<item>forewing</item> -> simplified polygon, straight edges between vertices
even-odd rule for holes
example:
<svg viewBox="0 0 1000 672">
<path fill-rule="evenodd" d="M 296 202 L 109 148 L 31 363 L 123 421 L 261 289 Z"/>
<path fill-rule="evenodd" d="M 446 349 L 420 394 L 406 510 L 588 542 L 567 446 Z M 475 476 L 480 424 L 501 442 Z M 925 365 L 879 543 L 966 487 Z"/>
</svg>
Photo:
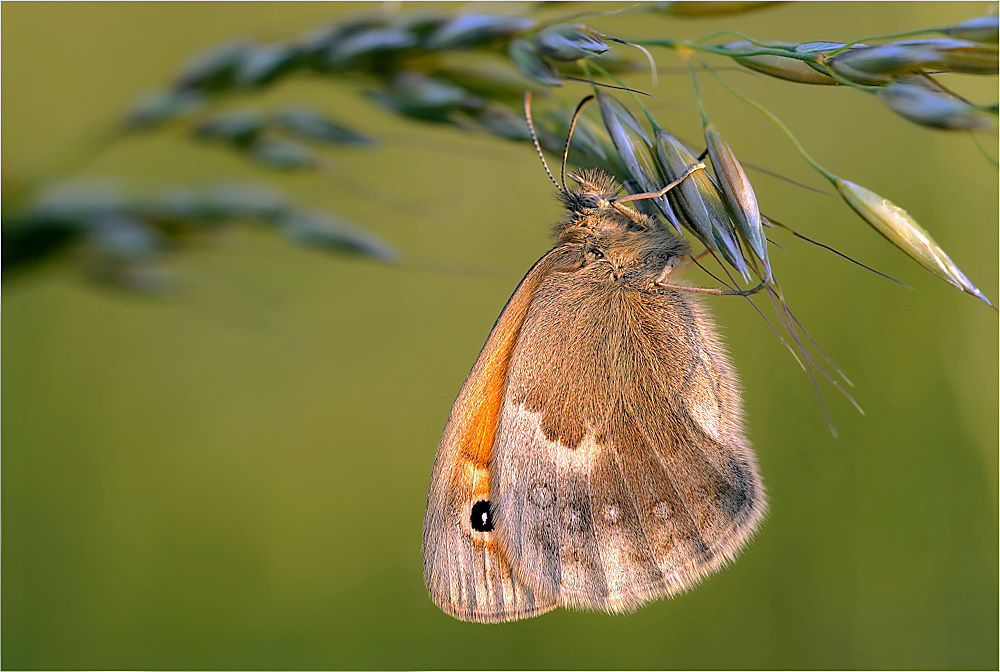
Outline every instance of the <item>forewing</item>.
<svg viewBox="0 0 1000 672">
<path fill-rule="evenodd" d="M 557 606 L 556 596 L 522 581 L 514 574 L 495 531 L 472 526 L 472 509 L 479 502 L 489 502 L 491 487 L 489 460 L 504 397 L 509 361 L 535 290 L 546 275 L 559 266 L 558 248 L 544 257 L 528 273 L 504 309 L 452 409 L 436 455 L 424 521 L 423 550 L 425 583 L 434 602 L 447 613 L 462 620 L 481 622 L 496 622 L 539 615 Z"/>
<path fill-rule="evenodd" d="M 708 318 L 688 294 L 607 291 L 607 285 L 579 283 L 570 275 L 553 276 L 539 286 L 509 363 L 509 378 L 493 450 L 491 496 L 496 508 L 496 530 L 516 575 L 542 593 L 558 595 L 559 604 L 617 612 L 631 610 L 652 599 L 681 592 L 737 554 L 764 514 L 764 496 L 753 455 L 743 434 L 737 384 Z"/>
</svg>

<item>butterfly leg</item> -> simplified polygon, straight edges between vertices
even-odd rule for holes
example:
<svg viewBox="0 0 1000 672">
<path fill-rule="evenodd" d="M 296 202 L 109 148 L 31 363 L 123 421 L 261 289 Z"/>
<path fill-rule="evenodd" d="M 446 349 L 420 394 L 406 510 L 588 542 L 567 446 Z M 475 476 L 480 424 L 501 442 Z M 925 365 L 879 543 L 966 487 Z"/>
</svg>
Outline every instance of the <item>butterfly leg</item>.
<svg viewBox="0 0 1000 672">
<path fill-rule="evenodd" d="M 671 289 L 688 292 L 697 293 L 719 295 L 733 295 L 748 296 L 757 293 L 767 286 L 767 279 L 762 280 L 757 286 L 747 290 L 724 290 L 704 288 L 692 287 L 671 284 L 666 281 L 672 271 L 680 262 L 680 258 L 676 256 L 669 258 L 661 273 L 657 277 L 654 281 L 654 286 L 663 289 Z"/>
<path fill-rule="evenodd" d="M 659 275 L 654 281 L 654 285 L 661 287 L 669 286 L 667 279 L 672 271 L 680 262 L 680 257 L 674 256 L 669 258 L 661 273 Z"/>
</svg>

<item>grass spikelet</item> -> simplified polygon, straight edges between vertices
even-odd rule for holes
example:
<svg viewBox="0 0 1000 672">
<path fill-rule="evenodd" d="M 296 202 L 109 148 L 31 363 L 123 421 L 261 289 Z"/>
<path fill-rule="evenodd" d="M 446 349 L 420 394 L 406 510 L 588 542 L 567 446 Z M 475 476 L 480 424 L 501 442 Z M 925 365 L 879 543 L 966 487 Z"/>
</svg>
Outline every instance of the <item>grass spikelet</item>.
<svg viewBox="0 0 1000 672">
<path fill-rule="evenodd" d="M 668 193 L 668 197 L 684 220 L 707 246 L 719 255 L 738 272 L 745 281 L 750 281 L 750 273 L 736 239 L 736 227 L 718 188 L 704 171 L 697 171 Z M 655 143 L 656 155 L 666 183 L 676 180 L 691 166 L 697 163 L 697 159 L 691 151 L 667 131 L 661 130 L 657 135 Z"/>
<path fill-rule="evenodd" d="M 994 305 L 964 274 L 922 226 L 906 211 L 873 191 L 849 181 L 838 178 L 833 184 L 849 206 L 882 235 L 914 260 L 939 277 L 990 305 Z"/>
<path fill-rule="evenodd" d="M 712 123 L 705 123 L 704 132 L 708 153 L 726 205 L 736 224 L 736 229 L 746 244 L 763 264 L 766 279 L 771 278 L 771 270 L 766 247 L 766 241 L 762 229 L 760 211 L 753 188 L 742 167 L 729 146 Z"/>
<path fill-rule="evenodd" d="M 1000 39 L 1000 17 L 994 15 L 977 17 L 958 24 L 941 29 L 943 33 L 962 39 L 991 44 L 997 44 Z"/>
<path fill-rule="evenodd" d="M 918 124 L 937 129 L 948 130 L 976 130 L 990 128 L 993 117 L 952 95 L 930 90 L 921 86 L 899 82 L 894 82 L 881 89 L 878 94 L 881 100 L 894 111 L 905 118 Z"/>
<path fill-rule="evenodd" d="M 506 37 L 522 34 L 535 27 L 535 21 L 531 18 L 472 14 L 458 16 L 450 20 L 433 32 L 428 39 L 427 46 L 431 49 L 464 49 L 482 45 Z"/>
<path fill-rule="evenodd" d="M 560 24 L 543 29 L 535 36 L 534 41 L 545 56 L 553 60 L 562 61 L 574 61 L 603 54 L 611 48 L 583 26 L 578 25 Z"/>
<path fill-rule="evenodd" d="M 528 39 L 516 38 L 510 42 L 508 49 L 508 55 L 520 72 L 530 79 L 542 84 L 550 86 L 562 86 L 561 78 L 555 68 L 544 59 L 541 52 L 534 42 Z"/>
<path fill-rule="evenodd" d="M 768 54 L 751 54 L 762 48 L 748 41 L 737 41 L 723 45 L 724 49 L 735 52 L 751 52 L 747 56 L 733 55 L 733 60 L 748 68 L 770 76 L 792 82 L 821 85 L 841 85 L 836 79 L 800 60 L 794 58 Z M 787 48 L 791 51 L 796 45 L 790 42 L 768 43 L 768 48 Z"/>
<path fill-rule="evenodd" d="M 637 119 L 615 98 L 606 94 L 599 94 L 598 99 L 603 121 L 615 147 L 629 174 L 642 192 L 650 192 L 657 191 L 673 179 L 664 180 L 654 156 L 648 134 Z M 653 199 L 649 199 L 660 213 L 680 232 L 682 225 L 666 195 Z M 697 161 L 692 161 L 685 169 Z"/>
</svg>

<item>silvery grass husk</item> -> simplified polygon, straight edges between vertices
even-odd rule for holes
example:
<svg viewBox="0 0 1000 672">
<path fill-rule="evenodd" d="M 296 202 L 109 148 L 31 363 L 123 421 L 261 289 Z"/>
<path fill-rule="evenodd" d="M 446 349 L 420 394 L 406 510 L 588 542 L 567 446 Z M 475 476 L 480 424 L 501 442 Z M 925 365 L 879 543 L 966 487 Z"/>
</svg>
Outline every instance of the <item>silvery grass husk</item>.
<svg viewBox="0 0 1000 672">
<path fill-rule="evenodd" d="M 429 74 L 463 88 L 473 95 L 499 103 L 509 104 L 513 108 L 519 109 L 525 90 L 537 92 L 547 88 L 527 78 L 507 59 L 499 59 L 490 54 L 484 54 L 473 52 L 444 53 L 435 59 L 434 65 Z"/>
<path fill-rule="evenodd" d="M 235 83 L 239 86 L 247 88 L 263 88 L 273 83 L 299 66 L 301 55 L 292 44 L 271 44 L 258 47 L 246 55 L 236 72 Z"/>
<path fill-rule="evenodd" d="M 164 244 L 163 237 L 156 229 L 150 226 L 132 213 L 124 212 L 110 212 L 94 220 L 91 230 L 91 238 L 96 247 L 111 259 L 120 260 L 129 260 L 146 258 L 161 252 Z"/>
<path fill-rule="evenodd" d="M 978 130 L 990 128 L 994 117 L 949 94 L 930 90 L 922 86 L 899 82 L 894 82 L 877 91 L 879 98 L 891 109 L 903 117 L 920 125 L 943 130 Z"/>
<path fill-rule="evenodd" d="M 530 141 L 531 137 L 523 117 L 515 113 L 504 105 L 491 102 L 471 117 L 485 131 L 498 138 L 515 141 Z"/>
<path fill-rule="evenodd" d="M 272 125 L 294 135 L 310 140 L 330 145 L 369 146 L 375 144 L 375 139 L 332 120 L 313 110 L 303 107 L 286 107 L 272 116 Z"/>
<path fill-rule="evenodd" d="M 855 44 L 848 47 L 846 43 L 819 41 L 802 43 L 795 47 L 796 53 L 813 57 L 814 61 L 806 61 L 807 65 L 819 72 L 826 74 L 833 68 L 832 61 L 843 58 L 855 51 L 866 49 L 868 45 L 860 44 Z M 836 73 L 845 79 L 860 84 L 874 86 L 880 86 L 892 81 L 892 76 L 880 73 L 870 73 L 853 69 L 849 67 L 844 67 Z M 831 58 L 830 54 L 837 54 Z"/>
<path fill-rule="evenodd" d="M 533 41 L 522 38 L 515 38 L 508 44 L 508 56 L 521 73 L 535 82 L 549 86 L 562 86 L 562 80 L 557 70 L 543 57 L 540 49 Z"/>
<path fill-rule="evenodd" d="M 171 289 L 165 264 L 170 254 L 186 247 L 195 246 L 237 223 L 258 222 L 298 243 L 321 251 L 359 256 L 390 264 L 399 259 L 395 250 L 378 238 L 354 225 L 321 212 L 299 209 L 264 185 L 221 185 L 197 189 L 168 188 L 140 197 L 129 196 L 115 183 L 77 187 L 68 186 L 43 192 L 25 210 L 5 221 L 3 267 L 5 274 L 31 268 L 56 254 L 81 249 L 85 274 L 102 283 L 141 293 L 158 293 Z"/>
<path fill-rule="evenodd" d="M 851 50 L 865 48 L 867 45 L 859 43 L 848 47 L 847 43 L 826 41 L 811 41 L 797 44 L 794 48 L 795 53 L 805 55 L 810 55 L 816 57 L 824 57 L 835 52 L 847 53 Z M 818 63 L 812 63 L 812 66 L 820 70 L 823 66 Z"/>
<path fill-rule="evenodd" d="M 515 16 L 468 14 L 457 16 L 414 14 L 394 17 L 383 14 L 352 19 L 309 32 L 296 39 L 262 45 L 244 40 L 221 45 L 190 60 L 166 92 L 146 97 L 126 117 L 123 130 L 149 129 L 165 122 L 191 116 L 218 97 L 234 91 L 255 92 L 293 76 L 359 75 L 368 79 L 365 94 L 377 104 L 397 114 L 424 121 L 455 124 L 467 129 L 475 126 L 468 121 L 484 120 L 479 126 L 506 138 L 518 135 L 487 106 L 517 101 L 525 89 L 536 90 L 560 85 L 566 76 L 588 76 L 581 64 L 588 59 L 600 57 L 600 65 L 609 72 L 631 67 L 630 60 L 613 56 L 612 46 L 598 33 L 580 25 L 560 24 L 540 27 L 534 19 Z"/>
<path fill-rule="evenodd" d="M 770 76 L 792 82 L 822 85 L 841 85 L 836 79 L 800 60 L 793 58 L 767 54 L 759 54 L 747 56 L 732 55 L 733 60 L 745 67 Z M 722 48 L 732 51 L 754 52 L 763 48 L 748 41 L 737 41 L 722 45 Z M 767 48 L 794 50 L 796 43 L 788 42 L 768 42 Z"/>
<path fill-rule="evenodd" d="M 267 127 L 267 121 L 262 113 L 251 110 L 240 110 L 214 116 L 203 120 L 193 127 L 192 134 L 196 139 L 218 141 L 227 143 L 237 147 L 247 147 L 255 141 Z"/>
<path fill-rule="evenodd" d="M 839 75 L 849 80 L 860 83 L 878 85 L 891 81 L 889 76 L 897 74 L 917 72 L 935 60 L 936 54 L 930 49 L 913 45 L 907 46 L 891 43 L 877 46 L 849 50 L 832 58 L 829 65 Z"/>
<path fill-rule="evenodd" d="M 600 55 L 611 49 L 611 46 L 603 42 L 583 25 L 558 24 L 541 30 L 534 38 L 535 43 L 546 57 L 558 61 L 574 61 Z"/>
<path fill-rule="evenodd" d="M 929 67 L 940 69 L 945 71 L 966 74 L 998 74 L 1000 70 L 1000 57 L 996 46 L 984 44 L 978 42 L 958 39 L 951 40 L 929 41 L 934 43 L 932 47 L 939 59 Z"/>
<path fill-rule="evenodd" d="M 614 145 L 628 173 L 643 192 L 656 192 L 669 182 L 663 182 L 650 142 L 649 137 L 642 125 L 617 99 L 605 94 L 599 94 L 597 98 L 604 123 Z M 650 200 L 655 207 L 671 224 L 677 231 L 681 232 L 681 222 L 666 195 Z"/>
<path fill-rule="evenodd" d="M 469 109 L 480 109 L 483 103 L 481 99 L 470 94 L 463 88 L 440 79 L 413 72 L 402 72 L 393 75 L 383 88 L 366 91 L 366 96 L 377 104 L 393 112 L 419 120 L 437 123 L 451 123 L 455 111 Z"/>
<path fill-rule="evenodd" d="M 744 280 L 750 282 L 750 273 L 737 240 L 736 226 L 717 186 L 705 171 L 697 170 L 667 194 L 671 203 L 691 230 L 714 252 L 718 254 L 739 273 Z M 678 179 L 692 166 L 698 162 L 694 154 L 676 138 L 664 130 L 659 130 L 655 142 L 656 156 L 666 184 Z"/>
<path fill-rule="evenodd" d="M 273 126 L 273 120 L 256 111 L 243 110 L 220 115 L 205 120 L 193 128 L 193 136 L 199 140 L 223 143 L 241 152 L 247 157 L 276 169 L 285 170 L 307 169 L 318 167 L 321 163 L 320 158 L 306 146 L 298 142 L 275 136 L 269 132 Z"/>
<path fill-rule="evenodd" d="M 377 28 L 360 32 L 345 38 L 332 45 L 327 51 L 325 57 L 326 65 L 334 69 L 341 70 L 349 68 L 363 59 L 372 55 L 403 51 L 417 46 L 418 38 L 411 31 L 393 27 Z"/>
<path fill-rule="evenodd" d="M 849 206 L 882 235 L 911 258 L 942 279 L 994 307 L 993 303 L 973 284 L 947 255 L 924 228 L 919 225 L 909 213 L 873 191 L 849 181 L 837 178 L 833 182 L 839 193 Z"/>
<path fill-rule="evenodd" d="M 427 47 L 432 50 L 445 49 L 461 49 L 475 47 L 495 41 L 524 33 L 536 26 L 535 20 L 525 17 L 467 14 L 450 19 L 431 33 L 427 40 Z"/>
<path fill-rule="evenodd" d="M 941 32 L 957 38 L 979 42 L 996 44 L 1000 38 L 1000 16 L 983 16 L 974 18 L 958 24 L 944 28 Z"/>
<path fill-rule="evenodd" d="M 137 130 L 147 128 L 171 121 L 189 118 L 203 108 L 205 104 L 205 96 L 201 93 L 196 91 L 176 90 L 169 90 L 145 93 L 134 102 L 124 120 L 123 125 L 125 130 Z"/>
<path fill-rule="evenodd" d="M 698 162 L 697 158 L 682 144 L 665 131 L 659 131 L 655 144 L 655 155 L 650 145 L 649 137 L 642 125 L 618 100 L 606 94 L 599 94 L 598 99 L 604 122 L 618 153 L 639 191 L 654 192 L 677 179 Z M 651 200 L 659 211 L 680 231 L 681 224 L 685 225 L 707 246 L 733 267 L 745 280 L 749 280 L 750 274 L 737 240 L 737 227 L 718 188 L 704 170 L 697 170 L 663 196 Z"/>
<path fill-rule="evenodd" d="M 967 40 L 933 39 L 898 41 L 871 47 L 851 49 L 832 58 L 829 65 L 840 74 L 849 77 L 857 76 L 858 72 L 870 75 L 884 74 L 889 75 L 928 69 L 967 74 L 996 74 L 998 70 L 998 55 L 997 47 Z"/>
<path fill-rule="evenodd" d="M 323 165 L 322 160 L 308 147 L 298 142 L 276 137 L 261 137 L 246 148 L 247 156 L 272 168 L 285 171 L 304 170 L 314 169 Z"/>
<path fill-rule="evenodd" d="M 292 170 L 318 168 L 324 165 L 322 158 L 298 140 L 330 146 L 364 146 L 373 144 L 374 140 L 333 121 L 314 111 L 303 107 L 289 107 L 267 115 L 255 110 L 236 110 L 204 119 L 192 128 L 192 135 L 196 140 L 216 142 L 227 145 L 240 152 L 246 157 L 278 170 Z"/>
<path fill-rule="evenodd" d="M 254 46 L 248 40 L 235 40 L 221 45 L 201 54 L 196 55 L 185 64 L 176 80 L 176 89 L 185 90 L 215 91 L 232 86 L 241 65 Z"/>
<path fill-rule="evenodd" d="M 752 185 L 730 147 L 711 123 L 703 125 L 708 153 L 726 205 L 736 224 L 736 229 L 746 245 L 753 252 L 763 265 L 765 279 L 770 279 L 771 271 L 758 203 Z"/>
<path fill-rule="evenodd" d="M 397 261 L 398 257 L 394 249 L 367 231 L 345 221 L 337 220 L 322 212 L 293 210 L 286 210 L 273 220 L 275 225 L 287 238 L 306 246 L 332 252 L 358 255 L 389 263 Z"/>
</svg>

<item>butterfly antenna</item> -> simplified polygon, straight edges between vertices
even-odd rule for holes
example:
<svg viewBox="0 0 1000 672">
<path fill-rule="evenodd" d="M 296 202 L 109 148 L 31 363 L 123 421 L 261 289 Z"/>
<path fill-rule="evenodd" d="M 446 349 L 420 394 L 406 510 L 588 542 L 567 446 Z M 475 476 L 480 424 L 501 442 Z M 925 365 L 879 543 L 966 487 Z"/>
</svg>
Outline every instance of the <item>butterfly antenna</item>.
<svg viewBox="0 0 1000 672">
<path fill-rule="evenodd" d="M 566 190 L 556 181 L 547 164 L 535 130 L 531 115 L 530 108 L 532 96 L 531 90 L 525 91 L 523 102 L 526 120 L 531 137 L 536 150 L 546 172 L 553 183 L 561 193 L 566 193 Z"/>
<path fill-rule="evenodd" d="M 563 191 L 567 191 L 565 180 L 565 170 L 569 153 L 571 140 L 578 120 L 583 110 L 595 97 L 594 95 L 589 95 L 582 100 L 578 105 L 573 115 L 567 136 L 560 171 L 560 178 Z"/>
</svg>

